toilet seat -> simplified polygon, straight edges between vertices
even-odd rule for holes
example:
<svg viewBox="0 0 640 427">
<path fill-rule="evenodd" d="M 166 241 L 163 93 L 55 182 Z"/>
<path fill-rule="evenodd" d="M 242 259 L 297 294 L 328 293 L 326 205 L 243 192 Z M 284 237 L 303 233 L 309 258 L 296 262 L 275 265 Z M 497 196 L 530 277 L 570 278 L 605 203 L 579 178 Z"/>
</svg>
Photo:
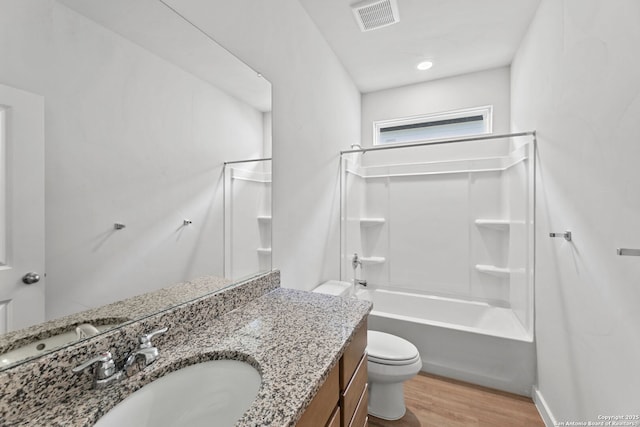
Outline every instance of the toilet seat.
<svg viewBox="0 0 640 427">
<path fill-rule="evenodd" d="M 378 358 L 368 355 L 368 362 L 375 363 L 383 365 L 396 366 L 403 366 L 410 365 L 419 361 L 420 361 L 420 356 L 418 355 L 411 359 L 405 360 L 401 360 L 397 361 Z"/>
<path fill-rule="evenodd" d="M 385 365 L 409 365 L 414 363 L 420 359 L 419 353 L 416 347 L 408 341 L 402 338 L 393 335 L 378 331 L 368 331 L 368 343 L 367 347 L 368 361 Z"/>
</svg>

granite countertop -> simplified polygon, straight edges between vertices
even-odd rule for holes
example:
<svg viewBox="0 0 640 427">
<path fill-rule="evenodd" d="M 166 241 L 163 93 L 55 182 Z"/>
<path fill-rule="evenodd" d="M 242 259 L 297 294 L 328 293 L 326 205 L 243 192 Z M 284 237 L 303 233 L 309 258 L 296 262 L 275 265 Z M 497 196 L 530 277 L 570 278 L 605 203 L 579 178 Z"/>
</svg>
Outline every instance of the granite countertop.
<svg viewBox="0 0 640 427">
<path fill-rule="evenodd" d="M 289 289 L 278 288 L 246 304 L 185 333 L 177 335 L 169 345 L 160 346 L 160 358 L 146 369 L 103 390 L 80 389 L 68 394 L 61 400 L 49 403 L 15 424 L 29 426 L 91 426 L 101 416 L 134 391 L 167 373 L 197 362 L 215 359 L 233 359 L 246 361 L 258 369 L 262 377 L 262 384 L 256 399 L 236 426 L 292 426 L 300 417 L 351 340 L 356 329 L 362 325 L 371 308 L 370 302 L 342 298 Z"/>
</svg>

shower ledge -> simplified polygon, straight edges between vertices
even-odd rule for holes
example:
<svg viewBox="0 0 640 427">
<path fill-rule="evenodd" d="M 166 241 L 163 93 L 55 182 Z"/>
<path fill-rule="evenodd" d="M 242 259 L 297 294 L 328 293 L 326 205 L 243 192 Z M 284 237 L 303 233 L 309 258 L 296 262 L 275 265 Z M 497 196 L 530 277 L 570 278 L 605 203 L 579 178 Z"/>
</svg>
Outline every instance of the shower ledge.
<svg viewBox="0 0 640 427">
<path fill-rule="evenodd" d="M 499 267 L 491 265 L 486 265 L 477 264 L 475 267 L 477 271 L 499 277 L 509 277 L 512 272 L 512 270 L 508 268 Z"/>
<path fill-rule="evenodd" d="M 373 256 L 371 257 L 360 257 L 360 261 L 364 264 L 381 264 L 387 261 L 385 257 L 379 257 Z"/>
<path fill-rule="evenodd" d="M 501 219 L 476 219 L 475 222 L 476 225 L 481 226 L 494 228 L 500 230 L 508 230 L 511 224 L 511 220 Z"/>
<path fill-rule="evenodd" d="M 385 218 L 376 218 L 370 217 L 368 218 L 360 218 L 360 223 L 362 226 L 369 227 L 377 225 L 381 225 L 385 223 L 386 222 Z"/>
</svg>

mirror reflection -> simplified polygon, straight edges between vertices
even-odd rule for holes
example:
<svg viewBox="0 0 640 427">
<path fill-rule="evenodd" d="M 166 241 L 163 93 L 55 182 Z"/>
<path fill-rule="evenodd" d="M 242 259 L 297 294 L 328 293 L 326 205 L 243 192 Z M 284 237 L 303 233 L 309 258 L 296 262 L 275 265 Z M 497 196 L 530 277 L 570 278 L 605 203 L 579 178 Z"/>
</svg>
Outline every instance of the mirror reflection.
<svg viewBox="0 0 640 427">
<path fill-rule="evenodd" d="M 270 82 L 241 62 L 204 33 L 158 0 L 0 0 L 0 27 L 0 128 L 1 158 L 0 193 L 0 324 L 0 354 L 25 336 L 24 327 L 39 333 L 38 339 L 67 334 L 73 341 L 229 285 L 235 279 L 271 268 L 270 258 L 258 254 L 258 248 L 270 248 L 270 226 L 257 217 L 271 217 L 267 192 L 254 219 L 260 246 L 252 248 L 256 262 L 225 272 L 225 239 L 224 164 L 228 161 L 266 158 L 270 153 Z M 213 289 L 200 287 L 192 279 L 204 276 L 220 277 Z M 141 306 L 139 296 L 145 297 L 144 311 L 134 309 Z M 44 342 L 45 349 L 65 344 Z"/>
<path fill-rule="evenodd" d="M 267 271 L 271 266 L 271 158 L 253 160 L 225 162 L 224 168 L 225 264 L 225 278 L 238 279 L 246 276 L 256 271 Z"/>
</svg>

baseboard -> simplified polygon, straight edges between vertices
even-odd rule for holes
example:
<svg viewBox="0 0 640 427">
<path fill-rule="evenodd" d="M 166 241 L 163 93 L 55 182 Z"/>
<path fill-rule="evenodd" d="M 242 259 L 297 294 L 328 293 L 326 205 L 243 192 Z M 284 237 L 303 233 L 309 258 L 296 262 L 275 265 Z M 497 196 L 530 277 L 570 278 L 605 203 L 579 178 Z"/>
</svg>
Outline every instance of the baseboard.
<svg viewBox="0 0 640 427">
<path fill-rule="evenodd" d="M 546 402 L 539 389 L 535 385 L 532 389 L 532 397 L 535 405 L 546 427 L 554 427 L 558 425 L 556 420 Z"/>
</svg>

